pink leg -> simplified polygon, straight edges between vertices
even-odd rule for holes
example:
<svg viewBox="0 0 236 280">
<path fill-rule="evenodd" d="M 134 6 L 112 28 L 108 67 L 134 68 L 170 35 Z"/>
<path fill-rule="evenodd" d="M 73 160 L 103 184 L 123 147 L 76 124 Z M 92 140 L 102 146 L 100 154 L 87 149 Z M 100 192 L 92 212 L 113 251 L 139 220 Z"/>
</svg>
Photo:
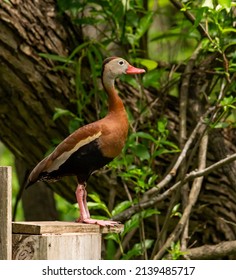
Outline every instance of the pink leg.
<svg viewBox="0 0 236 280">
<path fill-rule="evenodd" d="M 76 196 L 77 200 L 80 210 L 80 217 L 77 221 L 77 222 L 81 222 L 89 224 L 97 224 L 101 226 L 113 226 L 119 224 L 119 223 L 115 221 L 111 221 L 107 220 L 108 221 L 93 219 L 90 218 L 90 214 L 87 205 L 86 197 L 87 193 L 84 185 L 78 184 L 76 191 Z"/>
<path fill-rule="evenodd" d="M 86 193 L 84 185 L 82 185 L 78 184 L 76 191 L 76 196 L 80 211 L 80 219 L 79 217 L 78 222 L 82 222 L 86 219 L 90 218 L 89 212 L 88 211 L 85 207 L 84 202 L 86 198 L 85 197 L 85 191 Z"/>
<path fill-rule="evenodd" d="M 90 217 L 90 215 L 87 204 L 87 192 L 85 186 L 84 188 L 84 192 L 83 201 L 85 210 L 88 217 Z"/>
</svg>

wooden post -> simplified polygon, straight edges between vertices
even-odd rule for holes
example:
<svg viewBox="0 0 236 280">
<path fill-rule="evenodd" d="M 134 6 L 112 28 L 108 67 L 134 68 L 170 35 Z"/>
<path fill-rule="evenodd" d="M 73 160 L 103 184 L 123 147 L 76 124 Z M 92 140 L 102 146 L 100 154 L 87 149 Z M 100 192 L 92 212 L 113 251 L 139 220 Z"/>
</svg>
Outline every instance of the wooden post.
<svg viewBox="0 0 236 280">
<path fill-rule="evenodd" d="M 0 167 L 0 260 L 10 260 L 12 257 L 12 184 L 12 172 L 11 167 L 7 166 L 5 167 Z"/>
<path fill-rule="evenodd" d="M 73 222 L 61 222 L 55 221 L 53 222 L 50 221 L 46 222 L 13 222 L 13 259 L 18 260 L 61 260 L 59 259 L 68 260 L 97 260 L 101 259 L 101 242 L 102 240 L 101 235 L 106 233 L 113 232 L 117 233 L 123 231 L 123 225 L 119 225 L 116 227 L 101 227 L 97 225 L 91 225 Z"/>
</svg>

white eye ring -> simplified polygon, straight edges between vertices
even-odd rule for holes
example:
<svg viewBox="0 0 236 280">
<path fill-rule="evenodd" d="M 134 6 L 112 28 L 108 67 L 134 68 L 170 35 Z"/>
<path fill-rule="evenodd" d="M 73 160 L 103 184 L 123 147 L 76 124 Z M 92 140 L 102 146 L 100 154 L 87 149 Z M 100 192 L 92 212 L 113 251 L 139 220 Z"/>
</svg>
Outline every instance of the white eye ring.
<svg viewBox="0 0 236 280">
<path fill-rule="evenodd" d="M 117 63 L 121 66 L 125 65 L 124 64 L 124 61 L 122 60 L 121 60 Z"/>
</svg>

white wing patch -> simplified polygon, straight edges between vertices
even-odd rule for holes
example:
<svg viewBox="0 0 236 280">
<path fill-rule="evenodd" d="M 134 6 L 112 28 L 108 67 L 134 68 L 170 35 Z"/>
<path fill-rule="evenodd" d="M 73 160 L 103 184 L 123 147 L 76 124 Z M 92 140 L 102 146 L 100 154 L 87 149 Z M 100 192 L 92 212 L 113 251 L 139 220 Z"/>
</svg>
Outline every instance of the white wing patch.
<svg viewBox="0 0 236 280">
<path fill-rule="evenodd" d="M 59 156 L 59 157 L 55 159 L 51 166 L 50 165 L 48 169 L 47 168 L 47 172 L 51 172 L 59 169 L 60 166 L 75 152 L 80 148 L 85 145 L 100 137 L 100 136 L 102 133 L 100 130 L 98 133 L 88 137 L 82 140 L 76 144 L 72 150 L 65 152 Z"/>
</svg>

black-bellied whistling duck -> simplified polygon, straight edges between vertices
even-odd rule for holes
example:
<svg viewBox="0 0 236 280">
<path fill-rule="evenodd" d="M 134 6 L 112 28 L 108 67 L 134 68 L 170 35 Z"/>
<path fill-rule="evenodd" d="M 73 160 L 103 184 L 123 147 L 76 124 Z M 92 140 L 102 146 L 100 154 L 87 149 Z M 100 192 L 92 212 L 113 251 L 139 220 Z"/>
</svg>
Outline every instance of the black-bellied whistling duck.
<svg viewBox="0 0 236 280">
<path fill-rule="evenodd" d="M 116 78 L 122 74 L 137 74 L 144 73 L 146 70 L 133 67 L 124 59 L 116 57 L 111 57 L 104 60 L 102 70 L 102 83 L 104 88 L 108 95 L 108 101 L 109 107 L 108 114 L 102 119 L 84 126 L 80 128 L 70 135 L 56 147 L 54 151 L 40 162 L 32 171 L 27 182 L 27 187 L 38 181 L 52 181 L 57 180 L 64 176 L 76 176 L 78 181 L 78 185 L 75 193 L 80 210 L 80 218 L 76 221 L 91 224 L 97 224 L 103 226 L 112 226 L 118 223 L 114 221 L 107 221 L 91 219 L 87 205 L 86 198 L 86 192 L 85 187 L 88 179 L 92 172 L 104 166 L 120 154 L 125 143 L 128 131 L 128 120 L 124 106 L 116 91 L 114 84 Z"/>
</svg>

